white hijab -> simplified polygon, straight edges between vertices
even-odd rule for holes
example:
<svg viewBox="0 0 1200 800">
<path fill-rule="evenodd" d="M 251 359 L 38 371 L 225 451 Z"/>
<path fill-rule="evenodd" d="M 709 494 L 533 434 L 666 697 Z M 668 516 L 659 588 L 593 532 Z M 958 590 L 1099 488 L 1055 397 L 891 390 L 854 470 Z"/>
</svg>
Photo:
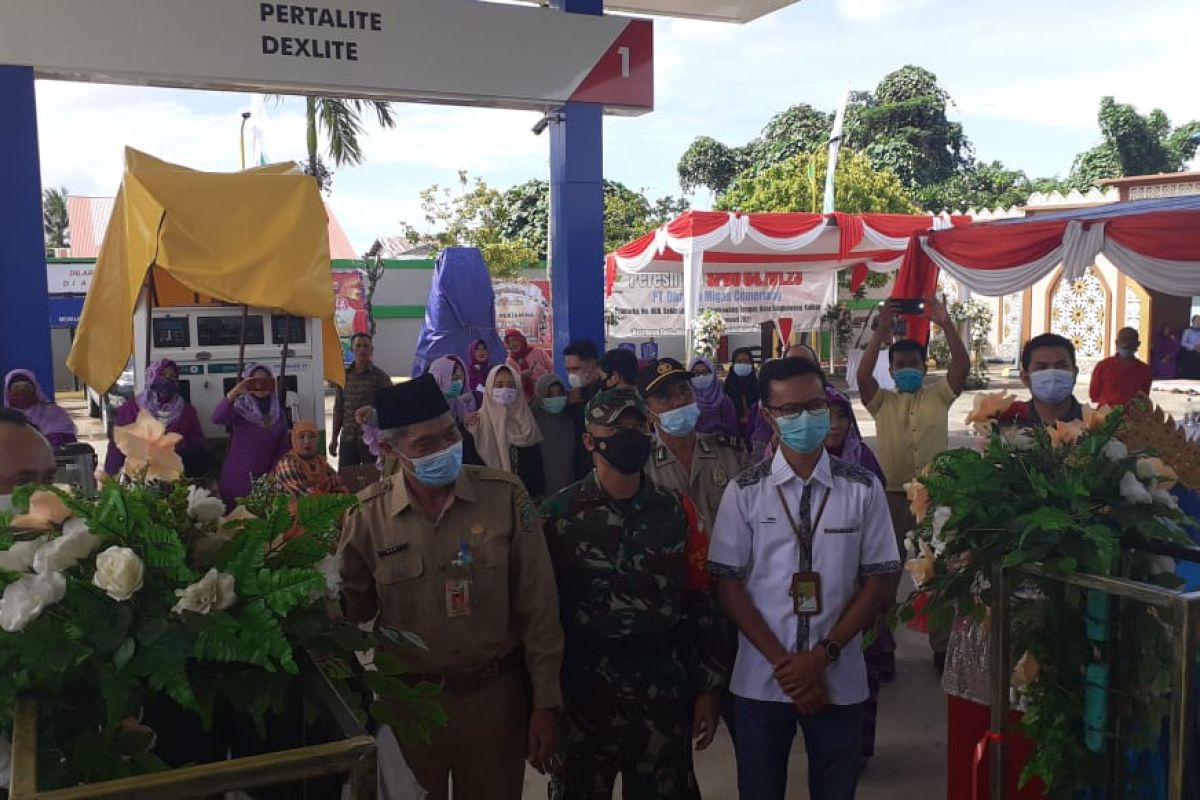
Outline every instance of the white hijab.
<svg viewBox="0 0 1200 800">
<path fill-rule="evenodd" d="M 481 410 L 473 431 L 477 452 L 488 467 L 508 472 L 514 472 L 509 448 L 530 446 L 540 443 L 543 438 L 521 390 L 521 382 L 511 368 L 504 365 L 498 365 L 490 371 L 486 383 Z M 518 396 L 515 402 L 505 407 L 494 399 L 493 390 L 497 376 L 501 370 L 506 370 L 515 379 Z"/>
</svg>

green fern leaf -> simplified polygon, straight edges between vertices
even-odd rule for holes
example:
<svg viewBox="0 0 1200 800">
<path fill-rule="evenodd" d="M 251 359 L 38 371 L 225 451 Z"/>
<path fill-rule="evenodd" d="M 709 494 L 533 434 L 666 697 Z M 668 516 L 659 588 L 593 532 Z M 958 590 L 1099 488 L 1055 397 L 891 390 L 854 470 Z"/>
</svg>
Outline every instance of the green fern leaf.
<svg viewBox="0 0 1200 800">
<path fill-rule="evenodd" d="M 286 616 L 292 609 L 312 602 L 311 597 L 323 594 L 325 590 L 325 579 L 320 573 L 310 569 L 284 568 L 276 570 L 264 569 L 259 571 L 257 582 L 255 586 L 256 592 L 278 616 Z"/>
<path fill-rule="evenodd" d="M 307 533 L 320 533 L 328 531 L 336 525 L 342 514 L 357 504 L 357 498 L 352 495 L 331 494 L 320 496 L 304 496 L 297 498 L 296 520 Z"/>
</svg>

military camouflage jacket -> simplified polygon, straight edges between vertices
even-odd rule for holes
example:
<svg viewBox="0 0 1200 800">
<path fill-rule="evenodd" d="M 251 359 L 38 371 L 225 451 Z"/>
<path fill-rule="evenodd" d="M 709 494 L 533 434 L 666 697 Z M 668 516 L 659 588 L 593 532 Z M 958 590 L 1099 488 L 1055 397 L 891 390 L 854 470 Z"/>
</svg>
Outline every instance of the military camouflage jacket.
<svg viewBox="0 0 1200 800">
<path fill-rule="evenodd" d="M 727 675 L 723 626 L 718 623 L 713 581 L 705 573 L 708 543 L 691 500 L 644 478 L 639 493 L 628 500 L 615 500 L 605 495 L 594 473 L 546 500 L 539 509 L 558 583 L 560 610 L 569 654 L 572 640 L 611 640 L 615 649 L 636 641 L 652 645 L 673 641 L 676 653 L 685 661 L 692 690 L 702 693 L 723 688 Z"/>
</svg>

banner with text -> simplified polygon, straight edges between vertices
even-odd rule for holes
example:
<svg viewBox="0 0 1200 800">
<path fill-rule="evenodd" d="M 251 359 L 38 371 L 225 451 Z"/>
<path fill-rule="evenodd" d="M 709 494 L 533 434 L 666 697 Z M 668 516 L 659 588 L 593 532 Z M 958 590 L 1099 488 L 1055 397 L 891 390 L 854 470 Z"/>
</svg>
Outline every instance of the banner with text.
<svg viewBox="0 0 1200 800">
<path fill-rule="evenodd" d="M 738 272 L 705 272 L 698 307 L 702 309 L 711 308 L 719 313 L 725 321 L 727 333 L 757 333 L 761 323 L 787 318 L 794 319 L 797 331 L 819 328 L 823 307 L 836 285 L 836 272 L 808 273 L 797 271 Z M 684 333 L 683 277 L 682 273 L 620 273 L 605 304 L 608 316 L 616 322 L 608 328 L 610 335 L 619 338 L 677 335 Z"/>
<path fill-rule="evenodd" d="M 551 348 L 553 344 L 553 315 L 551 306 L 549 280 L 533 280 L 494 283 L 496 326 L 501 336 L 507 328 L 515 328 L 521 331 L 532 345 Z"/>
</svg>

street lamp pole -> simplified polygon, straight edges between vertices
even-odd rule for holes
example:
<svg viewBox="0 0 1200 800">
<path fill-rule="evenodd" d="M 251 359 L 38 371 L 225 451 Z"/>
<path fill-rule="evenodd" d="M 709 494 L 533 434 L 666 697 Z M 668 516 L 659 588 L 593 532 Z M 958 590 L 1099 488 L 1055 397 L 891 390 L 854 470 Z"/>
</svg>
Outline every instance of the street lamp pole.
<svg viewBox="0 0 1200 800">
<path fill-rule="evenodd" d="M 242 113 L 242 120 L 240 128 L 240 150 L 241 168 L 243 171 L 246 167 L 246 161 L 244 145 L 245 145 L 245 129 L 247 121 L 251 118 L 251 112 L 247 111 Z"/>
</svg>

